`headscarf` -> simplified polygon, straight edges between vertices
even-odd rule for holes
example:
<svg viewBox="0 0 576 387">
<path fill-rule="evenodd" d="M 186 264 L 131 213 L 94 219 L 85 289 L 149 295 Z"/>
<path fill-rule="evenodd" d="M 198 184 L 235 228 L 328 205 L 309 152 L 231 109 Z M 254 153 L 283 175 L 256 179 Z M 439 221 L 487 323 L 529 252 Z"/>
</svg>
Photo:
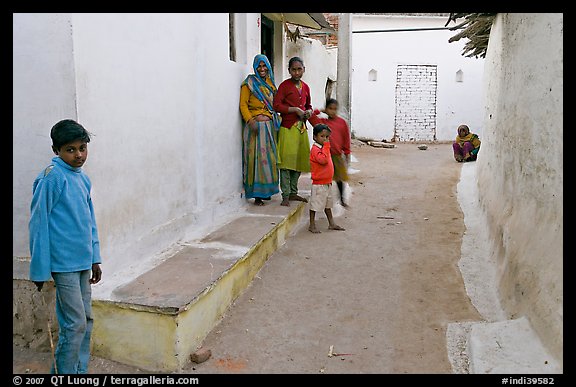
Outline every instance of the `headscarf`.
<svg viewBox="0 0 576 387">
<path fill-rule="evenodd" d="M 480 145 L 480 141 L 477 135 L 470 132 L 469 127 L 465 125 L 462 125 L 458 127 L 458 134 L 456 137 L 456 142 L 462 146 L 466 142 L 470 142 L 473 144 L 474 148 L 478 148 Z M 466 134 L 465 136 L 460 136 L 460 129 L 464 129 Z"/>
<path fill-rule="evenodd" d="M 253 64 L 254 74 L 249 74 L 242 84 L 243 85 L 247 85 L 252 94 L 258 98 L 271 113 L 275 130 L 279 130 L 281 122 L 280 118 L 273 108 L 273 102 L 274 96 L 277 90 L 272 69 L 268 59 L 264 54 L 257 54 L 254 58 Z M 259 74 L 257 70 L 260 62 L 264 62 L 268 70 L 268 76 L 272 84 L 272 86 L 265 81 Z"/>
</svg>

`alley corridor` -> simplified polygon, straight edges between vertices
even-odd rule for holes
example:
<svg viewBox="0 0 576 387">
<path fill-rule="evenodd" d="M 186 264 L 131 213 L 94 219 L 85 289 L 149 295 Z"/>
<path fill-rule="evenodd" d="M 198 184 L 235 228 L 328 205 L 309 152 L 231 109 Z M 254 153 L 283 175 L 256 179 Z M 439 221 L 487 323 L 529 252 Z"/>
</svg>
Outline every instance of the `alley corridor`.
<svg viewBox="0 0 576 387">
<path fill-rule="evenodd" d="M 351 199 L 349 209 L 335 208 L 336 222 L 347 231 L 329 231 L 324 215 L 317 214 L 317 224 L 322 232 L 316 235 L 308 231 L 308 210 L 291 238 L 272 255 L 249 287 L 243 292 L 204 341 L 203 348 L 212 350 L 212 358 L 201 364 L 191 363 L 179 372 L 204 374 L 227 373 L 350 373 L 354 374 L 453 373 L 447 346 L 447 324 L 454 322 L 478 321 L 483 319 L 469 300 L 458 265 L 465 225 L 456 190 L 462 165 L 453 160 L 450 144 L 430 144 L 427 150 L 419 150 L 416 144 L 400 144 L 393 148 L 374 148 L 366 145 L 353 147 L 353 154 L 358 161 L 351 164 L 358 172 L 350 175 Z M 27 354 L 14 348 L 14 372 L 41 372 L 48 367 L 49 353 Z M 94 357 L 91 373 L 141 373 L 146 371 Z M 310 186 L 309 175 L 302 175 L 301 186 L 305 196 Z M 267 205 L 279 205 L 278 194 Z"/>
</svg>

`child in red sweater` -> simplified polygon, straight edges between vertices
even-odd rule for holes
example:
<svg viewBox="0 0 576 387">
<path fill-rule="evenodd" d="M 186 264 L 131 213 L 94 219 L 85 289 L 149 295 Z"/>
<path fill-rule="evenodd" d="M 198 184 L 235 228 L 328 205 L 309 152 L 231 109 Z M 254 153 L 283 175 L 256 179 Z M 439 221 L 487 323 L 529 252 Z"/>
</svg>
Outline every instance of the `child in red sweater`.
<svg viewBox="0 0 576 387">
<path fill-rule="evenodd" d="M 310 153 L 310 162 L 312 183 L 310 203 L 310 221 L 309 230 L 313 233 L 320 233 L 315 224 L 315 215 L 316 211 L 324 211 L 328 220 L 330 230 L 346 230 L 334 222 L 331 209 L 333 205 L 332 193 L 332 181 L 334 173 L 334 166 L 331 158 L 329 137 L 331 132 L 330 128 L 324 124 L 319 124 L 313 127 L 313 135 L 314 143 L 311 148 Z"/>
<path fill-rule="evenodd" d="M 334 175 L 333 179 L 337 184 L 340 196 L 339 199 L 343 207 L 348 207 L 348 205 L 344 200 L 344 182 L 348 180 L 348 175 L 347 171 L 350 163 L 351 145 L 351 139 L 349 127 L 346 121 L 337 115 L 338 107 L 338 100 L 331 98 L 326 101 L 324 112 L 329 118 L 322 118 L 318 115 L 322 112 L 316 108 L 309 120 L 312 125 L 316 125 L 321 123 L 328 125 L 331 131 L 330 139 L 332 160 L 334 165 Z"/>
</svg>

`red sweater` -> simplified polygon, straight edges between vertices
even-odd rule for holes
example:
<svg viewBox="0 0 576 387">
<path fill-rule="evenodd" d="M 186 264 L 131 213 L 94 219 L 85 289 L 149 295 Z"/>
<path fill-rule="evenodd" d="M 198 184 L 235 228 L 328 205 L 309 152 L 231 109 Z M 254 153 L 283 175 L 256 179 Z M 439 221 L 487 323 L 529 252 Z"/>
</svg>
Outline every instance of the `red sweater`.
<svg viewBox="0 0 576 387">
<path fill-rule="evenodd" d="M 326 141 L 322 146 L 315 142 L 311 148 L 310 153 L 310 161 L 312 184 L 322 185 L 331 183 L 334 175 L 334 168 L 330 152 L 330 142 Z"/>
<path fill-rule="evenodd" d="M 351 142 L 350 131 L 347 122 L 342 118 L 337 116 L 333 118 L 323 118 L 319 117 L 320 111 L 315 109 L 312 116 L 310 117 L 309 122 L 314 126 L 318 124 L 325 124 L 330 128 L 331 132 L 330 136 L 331 152 L 332 155 L 339 155 L 343 154 L 347 155 L 351 153 Z"/>
<path fill-rule="evenodd" d="M 282 119 L 281 126 L 286 128 L 290 128 L 301 118 L 295 113 L 288 113 L 289 107 L 298 107 L 303 110 L 307 110 L 312 109 L 311 102 L 310 90 L 308 85 L 302 81 L 300 81 L 302 87 L 300 92 L 290 78 L 283 81 L 278 87 L 276 95 L 274 97 L 273 106 L 275 111 L 281 114 Z"/>
</svg>

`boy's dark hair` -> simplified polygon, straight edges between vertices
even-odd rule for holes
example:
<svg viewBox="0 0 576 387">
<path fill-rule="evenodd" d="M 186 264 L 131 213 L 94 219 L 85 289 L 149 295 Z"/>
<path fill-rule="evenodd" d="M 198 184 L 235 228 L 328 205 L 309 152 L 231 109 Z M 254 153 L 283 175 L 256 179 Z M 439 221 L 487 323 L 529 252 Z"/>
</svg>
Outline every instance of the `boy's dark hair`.
<svg viewBox="0 0 576 387">
<path fill-rule="evenodd" d="M 326 130 L 331 133 L 331 129 L 325 124 L 318 124 L 314 126 L 313 131 L 313 135 L 317 135 L 318 134 L 324 130 Z"/>
<path fill-rule="evenodd" d="M 333 104 L 338 105 L 338 101 L 337 100 L 333 98 L 330 98 L 326 100 L 325 107 L 327 108 L 328 106 Z"/>
<path fill-rule="evenodd" d="M 299 57 L 295 56 L 290 59 L 288 64 L 288 68 L 290 68 L 293 62 L 300 62 L 304 68 L 304 63 L 302 59 Z"/>
<path fill-rule="evenodd" d="M 83 141 L 87 143 L 90 142 L 90 134 L 82 125 L 71 119 L 65 119 L 56 123 L 52 128 L 50 134 L 53 149 L 58 150 L 65 144 L 78 140 Z"/>
</svg>

